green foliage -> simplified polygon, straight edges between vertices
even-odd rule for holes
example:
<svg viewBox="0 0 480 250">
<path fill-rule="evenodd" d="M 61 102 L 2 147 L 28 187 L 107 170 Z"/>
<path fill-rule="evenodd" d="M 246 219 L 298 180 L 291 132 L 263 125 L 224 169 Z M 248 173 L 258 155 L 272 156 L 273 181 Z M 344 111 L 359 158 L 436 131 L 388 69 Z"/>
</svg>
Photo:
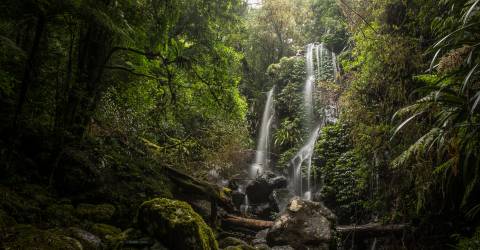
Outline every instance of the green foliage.
<svg viewBox="0 0 480 250">
<path fill-rule="evenodd" d="M 314 173 L 315 179 L 319 180 L 321 191 L 322 200 L 330 207 L 334 209 L 337 216 L 341 219 L 341 223 L 351 223 L 362 219 L 357 216 L 366 216 L 366 206 L 370 197 L 366 196 L 369 186 L 369 182 L 371 177 L 368 169 L 368 165 L 363 162 L 362 156 L 355 152 L 349 137 L 349 129 L 341 123 L 337 123 L 323 128 L 315 148 Z"/>
<path fill-rule="evenodd" d="M 473 235 L 470 237 L 469 238 L 465 237 L 460 238 L 459 241 L 456 246 L 456 249 L 461 250 L 467 250 L 476 249 L 480 248 L 480 228 L 478 227 L 477 227 Z"/>
</svg>

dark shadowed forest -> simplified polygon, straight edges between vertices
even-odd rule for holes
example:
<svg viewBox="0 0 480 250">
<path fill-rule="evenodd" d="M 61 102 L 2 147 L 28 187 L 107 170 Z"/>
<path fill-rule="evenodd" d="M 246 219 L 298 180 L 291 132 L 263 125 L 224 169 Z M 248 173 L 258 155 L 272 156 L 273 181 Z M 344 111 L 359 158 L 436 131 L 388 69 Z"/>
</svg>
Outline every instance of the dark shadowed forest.
<svg viewBox="0 0 480 250">
<path fill-rule="evenodd" d="M 480 0 L 2 0 L 0 7 L 0 249 L 75 250 L 119 249 L 132 250 L 236 250 L 267 249 L 358 250 L 439 249 L 480 250 Z"/>
</svg>

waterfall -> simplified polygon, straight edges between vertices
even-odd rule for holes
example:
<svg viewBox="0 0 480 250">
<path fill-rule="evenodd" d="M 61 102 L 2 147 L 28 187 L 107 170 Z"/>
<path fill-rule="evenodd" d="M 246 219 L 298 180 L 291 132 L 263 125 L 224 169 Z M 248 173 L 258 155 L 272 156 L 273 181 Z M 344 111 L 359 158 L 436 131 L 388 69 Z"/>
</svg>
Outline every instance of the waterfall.
<svg viewBox="0 0 480 250">
<path fill-rule="evenodd" d="M 313 117 L 313 90 L 315 81 L 314 68 L 313 54 L 314 44 L 307 44 L 306 63 L 306 70 L 307 74 L 304 91 L 304 103 L 306 116 L 305 123 L 305 128 L 310 129 Z"/>
<path fill-rule="evenodd" d="M 293 158 L 291 162 L 294 172 L 293 181 L 293 186 L 295 193 L 300 194 L 298 195 L 303 195 L 306 200 L 311 200 L 312 187 L 311 182 L 311 162 L 314 150 L 315 144 L 318 138 L 320 130 L 323 125 L 319 125 L 313 131 L 310 135 L 306 143 Z M 307 191 L 303 194 L 302 165 L 304 163 L 306 163 L 307 169 Z"/>
<path fill-rule="evenodd" d="M 273 97 L 274 87 L 267 93 L 267 98 L 262 118 L 261 125 L 260 133 L 258 138 L 256 154 L 255 161 L 251 166 L 250 173 L 250 178 L 255 178 L 263 173 L 264 169 L 268 168 L 269 154 L 268 156 L 269 145 L 270 129 L 273 119 L 274 114 L 273 105 Z"/>
<path fill-rule="evenodd" d="M 317 75 L 318 79 L 322 79 L 322 73 L 324 65 L 323 66 L 324 49 L 324 45 L 325 44 L 321 43 L 316 46 L 317 62 Z"/>
<path fill-rule="evenodd" d="M 244 199 L 244 203 L 241 207 L 241 211 L 243 214 L 247 214 L 249 209 L 250 209 L 250 206 L 248 196 L 249 195 L 245 194 Z"/>
</svg>

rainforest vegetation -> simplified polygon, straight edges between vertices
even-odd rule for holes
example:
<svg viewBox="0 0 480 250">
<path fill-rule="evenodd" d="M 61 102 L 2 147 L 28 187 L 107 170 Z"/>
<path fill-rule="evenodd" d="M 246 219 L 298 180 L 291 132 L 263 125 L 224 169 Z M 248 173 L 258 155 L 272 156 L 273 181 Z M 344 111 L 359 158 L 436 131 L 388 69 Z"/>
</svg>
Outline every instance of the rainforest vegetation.
<svg viewBox="0 0 480 250">
<path fill-rule="evenodd" d="M 2 0 L 0 6 L 0 249 L 345 249 L 480 249 L 480 0 L 45 0 Z"/>
</svg>

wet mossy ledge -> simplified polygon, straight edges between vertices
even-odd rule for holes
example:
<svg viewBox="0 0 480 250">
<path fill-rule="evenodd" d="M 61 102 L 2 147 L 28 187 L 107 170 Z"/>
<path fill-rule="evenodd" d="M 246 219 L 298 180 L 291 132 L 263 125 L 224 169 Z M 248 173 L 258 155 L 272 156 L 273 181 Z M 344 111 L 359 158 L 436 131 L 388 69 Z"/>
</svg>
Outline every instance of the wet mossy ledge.
<svg viewBox="0 0 480 250">
<path fill-rule="evenodd" d="M 200 215 L 196 213 L 188 203 L 181 201 L 164 198 L 155 198 L 142 204 L 139 209 L 137 217 L 137 222 L 141 230 L 153 237 L 160 240 L 168 247 L 172 249 L 187 249 L 210 250 L 218 249 L 218 245 L 213 232 Z"/>
</svg>

